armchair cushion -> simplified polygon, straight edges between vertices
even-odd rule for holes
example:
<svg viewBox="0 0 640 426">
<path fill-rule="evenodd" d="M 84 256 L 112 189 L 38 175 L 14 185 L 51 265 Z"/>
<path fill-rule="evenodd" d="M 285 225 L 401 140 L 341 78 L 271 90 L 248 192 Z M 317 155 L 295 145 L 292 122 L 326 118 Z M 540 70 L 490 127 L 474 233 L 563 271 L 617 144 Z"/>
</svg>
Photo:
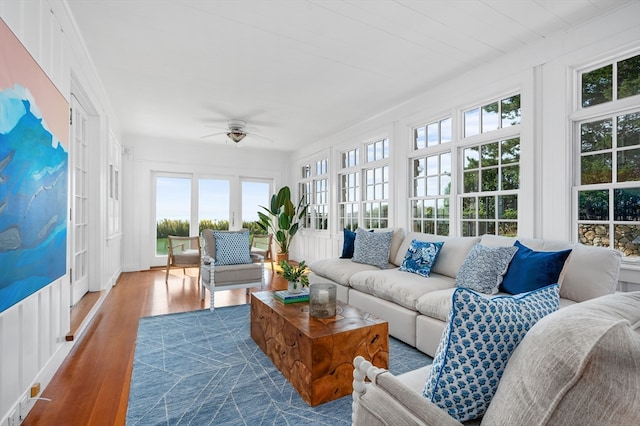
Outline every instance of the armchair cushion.
<svg viewBox="0 0 640 426">
<path fill-rule="evenodd" d="M 461 422 L 481 417 L 487 409 L 497 388 L 510 356 L 530 328 L 541 318 L 557 310 L 559 305 L 559 286 L 555 284 L 544 288 L 517 296 L 501 296 L 490 299 L 465 288 L 457 288 L 451 299 L 453 303 L 445 330 L 437 350 L 428 379 L 424 387 L 423 396 L 440 407 L 453 417 Z"/>
</svg>

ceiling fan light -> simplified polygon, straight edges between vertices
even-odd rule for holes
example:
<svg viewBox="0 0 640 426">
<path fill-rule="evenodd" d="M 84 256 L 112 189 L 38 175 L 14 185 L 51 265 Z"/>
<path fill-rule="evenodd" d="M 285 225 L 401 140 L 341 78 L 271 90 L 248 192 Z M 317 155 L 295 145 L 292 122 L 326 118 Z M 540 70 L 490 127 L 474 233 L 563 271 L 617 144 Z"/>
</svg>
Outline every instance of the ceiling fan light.
<svg viewBox="0 0 640 426">
<path fill-rule="evenodd" d="M 244 139 L 246 135 L 246 133 L 241 131 L 234 130 L 227 133 L 226 135 L 236 143 L 237 143 Z"/>
</svg>

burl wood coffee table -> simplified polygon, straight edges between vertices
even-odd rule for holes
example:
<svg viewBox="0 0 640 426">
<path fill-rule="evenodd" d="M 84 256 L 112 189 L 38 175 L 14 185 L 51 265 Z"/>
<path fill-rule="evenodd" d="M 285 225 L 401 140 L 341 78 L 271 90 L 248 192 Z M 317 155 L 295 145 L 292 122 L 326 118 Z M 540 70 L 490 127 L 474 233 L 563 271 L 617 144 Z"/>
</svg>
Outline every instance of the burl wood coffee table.
<svg viewBox="0 0 640 426">
<path fill-rule="evenodd" d="M 337 302 L 336 317 L 324 319 L 309 317 L 309 302 L 285 304 L 273 298 L 272 292 L 265 291 L 251 294 L 251 337 L 309 405 L 313 406 L 348 395 L 352 392 L 353 371 L 353 359 L 360 354 L 379 368 L 388 368 L 388 323 L 372 315 L 351 306 Z"/>
</svg>

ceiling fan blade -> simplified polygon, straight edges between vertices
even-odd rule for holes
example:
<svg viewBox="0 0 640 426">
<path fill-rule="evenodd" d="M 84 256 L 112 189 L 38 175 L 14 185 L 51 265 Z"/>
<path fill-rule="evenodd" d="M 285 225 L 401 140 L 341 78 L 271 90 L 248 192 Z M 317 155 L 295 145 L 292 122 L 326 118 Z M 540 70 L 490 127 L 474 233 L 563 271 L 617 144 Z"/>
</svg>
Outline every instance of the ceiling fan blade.
<svg viewBox="0 0 640 426">
<path fill-rule="evenodd" d="M 229 132 L 227 131 L 222 131 L 224 132 L 219 132 L 202 136 L 200 137 L 203 138 L 207 138 L 220 135 L 227 135 L 225 134 Z"/>
<path fill-rule="evenodd" d="M 247 136 L 253 138 L 257 138 L 261 139 L 270 143 L 274 143 L 275 142 L 271 139 L 254 133 L 247 133 Z"/>
</svg>

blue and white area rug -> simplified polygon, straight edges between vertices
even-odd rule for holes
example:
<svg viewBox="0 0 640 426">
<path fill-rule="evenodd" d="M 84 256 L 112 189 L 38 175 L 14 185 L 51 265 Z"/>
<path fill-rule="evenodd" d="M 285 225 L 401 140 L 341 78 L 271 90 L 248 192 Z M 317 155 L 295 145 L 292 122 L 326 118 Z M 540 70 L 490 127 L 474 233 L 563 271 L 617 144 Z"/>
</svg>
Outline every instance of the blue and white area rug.
<svg viewBox="0 0 640 426">
<path fill-rule="evenodd" d="M 139 324 L 127 414 L 127 425 L 331 425 L 351 425 L 351 395 L 314 407 L 309 407 L 250 337 L 250 317 L 249 304 L 231 307 L 217 308 L 214 313 L 206 310 L 142 318 Z M 400 341 L 390 338 L 390 372 L 400 374 L 431 363 L 431 358 Z"/>
</svg>

